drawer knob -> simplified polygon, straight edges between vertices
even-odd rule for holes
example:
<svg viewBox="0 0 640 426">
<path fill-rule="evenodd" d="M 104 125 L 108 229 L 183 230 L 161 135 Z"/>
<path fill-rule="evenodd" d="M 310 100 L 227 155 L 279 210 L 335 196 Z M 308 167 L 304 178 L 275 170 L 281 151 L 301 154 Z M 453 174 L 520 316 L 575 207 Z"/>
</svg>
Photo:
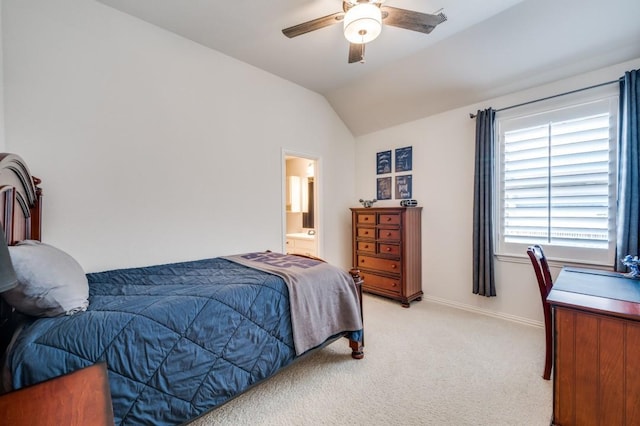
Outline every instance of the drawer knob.
<svg viewBox="0 0 640 426">
<path fill-rule="evenodd" d="M 365 231 L 364 234 L 364 235 L 368 235 L 369 233 L 369 231 Z"/>
<path fill-rule="evenodd" d="M 364 221 L 368 221 L 369 219 L 369 217 L 365 217 L 364 220 Z"/>
<path fill-rule="evenodd" d="M 397 267 L 397 265 L 393 264 L 391 266 L 392 269 L 396 269 Z"/>
<path fill-rule="evenodd" d="M 398 283 L 397 282 L 393 282 L 392 285 L 392 287 L 397 287 L 398 285 Z"/>
<path fill-rule="evenodd" d="M 390 246 L 389 248 L 388 246 L 386 249 L 387 252 L 390 252 L 391 250 Z"/>
<path fill-rule="evenodd" d="M 363 247 L 366 249 L 368 249 L 369 248 L 368 244 Z"/>
<path fill-rule="evenodd" d="M 392 235 L 390 232 L 387 232 L 386 236 L 388 237 Z"/>
<path fill-rule="evenodd" d="M 391 221 L 391 217 L 387 217 L 387 220 L 388 222 Z"/>
<path fill-rule="evenodd" d="M 365 260 L 363 259 L 361 259 L 361 263 L 365 263 Z"/>
</svg>

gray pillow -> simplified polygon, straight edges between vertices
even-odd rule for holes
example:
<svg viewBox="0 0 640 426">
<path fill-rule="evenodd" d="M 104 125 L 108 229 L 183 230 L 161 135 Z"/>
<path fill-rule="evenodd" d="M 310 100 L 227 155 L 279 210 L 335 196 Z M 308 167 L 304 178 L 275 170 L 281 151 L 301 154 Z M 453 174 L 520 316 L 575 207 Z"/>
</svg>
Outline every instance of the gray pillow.
<svg viewBox="0 0 640 426">
<path fill-rule="evenodd" d="M 22 313 L 34 316 L 51 317 L 64 314 L 69 315 L 86 310 L 89 304 L 88 299 L 88 282 L 83 269 L 75 259 L 66 253 L 50 245 L 33 240 L 25 240 L 9 248 L 12 263 L 18 278 L 18 286 L 1 294 L 6 302 Z"/>
</svg>

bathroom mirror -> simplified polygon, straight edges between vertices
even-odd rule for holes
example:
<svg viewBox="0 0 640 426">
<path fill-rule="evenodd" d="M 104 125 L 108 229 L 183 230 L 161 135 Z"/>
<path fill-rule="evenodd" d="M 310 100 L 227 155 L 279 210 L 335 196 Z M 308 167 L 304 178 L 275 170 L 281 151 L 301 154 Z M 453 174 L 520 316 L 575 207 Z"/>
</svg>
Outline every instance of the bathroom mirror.
<svg viewBox="0 0 640 426">
<path fill-rule="evenodd" d="M 315 206 L 314 193 L 314 177 L 288 176 L 287 181 L 287 212 L 296 213 L 302 213 L 302 228 L 314 228 L 314 210 Z"/>
</svg>

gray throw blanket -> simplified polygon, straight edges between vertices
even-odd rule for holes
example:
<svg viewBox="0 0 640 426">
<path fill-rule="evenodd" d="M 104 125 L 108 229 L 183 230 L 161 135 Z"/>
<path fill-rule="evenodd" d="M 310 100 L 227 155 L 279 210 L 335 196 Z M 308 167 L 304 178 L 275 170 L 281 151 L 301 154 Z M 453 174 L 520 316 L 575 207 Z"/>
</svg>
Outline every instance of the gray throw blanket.
<svg viewBox="0 0 640 426">
<path fill-rule="evenodd" d="M 344 331 L 357 331 L 363 329 L 360 313 L 360 306 L 356 287 L 350 275 L 338 268 L 322 261 L 296 256 L 270 252 L 260 252 L 221 257 L 233 262 L 279 276 L 286 282 L 289 292 L 291 316 L 294 342 L 297 355 L 321 344 L 329 337 Z"/>
</svg>

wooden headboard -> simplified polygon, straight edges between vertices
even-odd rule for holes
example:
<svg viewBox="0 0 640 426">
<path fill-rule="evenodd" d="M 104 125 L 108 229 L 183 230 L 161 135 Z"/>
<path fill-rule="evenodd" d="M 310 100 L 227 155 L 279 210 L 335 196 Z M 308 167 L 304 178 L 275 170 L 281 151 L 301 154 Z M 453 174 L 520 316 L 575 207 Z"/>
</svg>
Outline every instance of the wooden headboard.
<svg viewBox="0 0 640 426">
<path fill-rule="evenodd" d="M 10 246 L 21 240 L 30 239 L 41 240 L 41 208 L 42 190 L 37 186 L 41 180 L 32 176 L 25 162 L 16 154 L 0 153 L 0 207 L 0 225 L 4 233 L 4 237 Z M 0 297 L 0 357 L 4 352 L 14 331 L 19 315 Z"/>
<path fill-rule="evenodd" d="M 32 177 L 26 163 L 18 156 L 14 154 L 0 153 L 0 205 L 4 207 L 0 215 L 0 222 L 4 231 L 6 240 L 9 245 L 25 239 L 41 240 L 41 204 L 42 190 L 36 186 L 41 182 L 38 178 Z"/>
</svg>

